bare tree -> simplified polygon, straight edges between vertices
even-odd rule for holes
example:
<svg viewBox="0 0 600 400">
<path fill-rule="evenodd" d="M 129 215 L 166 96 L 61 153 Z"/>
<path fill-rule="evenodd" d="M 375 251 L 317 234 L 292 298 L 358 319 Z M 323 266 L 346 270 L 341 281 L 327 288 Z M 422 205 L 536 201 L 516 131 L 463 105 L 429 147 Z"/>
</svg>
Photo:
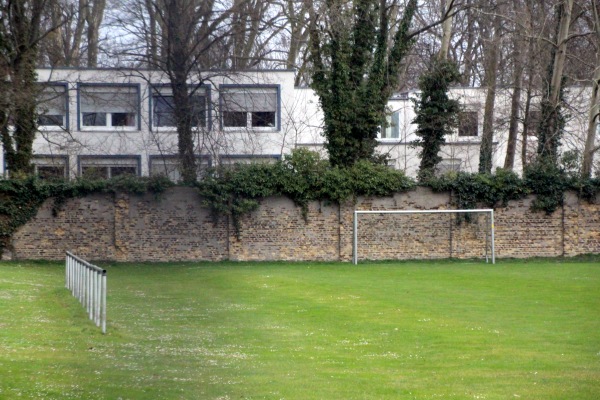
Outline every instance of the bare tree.
<svg viewBox="0 0 600 400">
<path fill-rule="evenodd" d="M 258 67 L 273 54 L 272 41 L 283 29 L 282 12 L 273 1 L 238 0 L 230 2 L 191 0 L 129 0 L 112 23 L 121 30 L 125 32 L 122 55 L 132 64 L 161 71 L 168 80 L 173 99 L 173 110 L 178 138 L 178 155 L 183 182 L 194 182 L 196 177 L 195 143 L 201 142 L 214 144 L 220 134 L 216 130 L 199 130 L 194 128 L 194 97 L 196 92 L 218 75 L 231 75 L 234 70 Z M 197 138 L 196 133 L 206 136 Z M 278 61 L 284 63 L 286 59 L 282 58 Z"/>
<path fill-rule="evenodd" d="M 583 177 L 590 177 L 592 172 L 593 158 L 595 153 L 600 149 L 595 142 L 600 123 L 600 45 L 600 5 L 591 0 L 591 8 L 593 19 L 594 36 L 596 47 L 595 57 L 596 61 L 596 65 L 592 80 L 592 89 L 590 101 L 590 106 L 588 120 L 588 126 L 583 154 L 582 173 Z"/>
<path fill-rule="evenodd" d="M 440 51 L 440 58 L 444 60 L 448 60 L 448 51 L 449 51 L 452 34 L 453 13 L 454 0 L 449 0 L 447 5 L 445 0 L 442 4 L 444 8 L 444 13 L 446 17 L 442 25 L 442 37 Z"/>
<path fill-rule="evenodd" d="M 45 11 L 48 15 L 45 28 L 55 27 L 41 42 L 39 48 L 40 63 L 51 67 L 74 66 L 81 66 L 96 67 L 98 63 L 100 41 L 100 30 L 104 20 L 104 14 L 106 7 L 106 0 L 47 0 L 47 6 Z"/>
<path fill-rule="evenodd" d="M 84 13 L 85 15 L 87 27 L 87 67 L 96 67 L 98 63 L 99 35 L 100 26 L 102 22 L 106 5 L 106 0 L 89 0 L 80 9 L 80 13 Z"/>
<path fill-rule="evenodd" d="M 490 14 L 486 15 L 488 23 L 482 27 L 481 32 L 484 40 L 485 58 L 485 71 L 484 86 L 486 90 L 486 96 L 484 110 L 484 117 L 479 166 L 479 173 L 487 173 L 491 172 L 493 151 L 494 127 L 494 113 L 496 93 L 497 76 L 499 64 L 500 41 L 502 33 L 501 30 L 501 19 L 496 10 L 492 9 Z"/>
<path fill-rule="evenodd" d="M 531 32 L 527 28 L 531 27 L 531 15 L 524 5 L 522 0 L 513 0 L 511 4 L 512 8 L 510 13 L 513 31 L 511 39 L 512 49 L 512 86 L 513 90 L 511 100 L 511 107 L 509 121 L 507 144 L 507 149 L 504 164 L 504 168 L 508 170 L 513 170 L 516 155 L 517 141 L 521 109 L 523 76 L 525 71 L 525 64 L 524 60 L 526 56 L 522 50 L 529 43 L 526 39 L 526 32 Z"/>
<path fill-rule="evenodd" d="M 310 21 L 316 16 L 314 8 L 316 6 L 312 0 L 295 1 L 289 0 L 285 3 L 284 14 L 288 24 L 287 33 L 281 46 L 288 47 L 282 51 L 287 51 L 286 64 L 286 69 L 297 69 L 295 85 L 300 86 L 301 82 L 308 83 L 310 79 L 308 75 L 307 45 L 310 31 Z"/>
<path fill-rule="evenodd" d="M 569 37 L 569 31 L 571 23 L 573 4 L 574 0 L 565 0 L 556 7 L 558 18 L 558 22 L 553 51 L 552 63 L 549 69 L 549 81 L 542 100 L 542 121 L 538 130 L 538 155 L 543 159 L 547 159 L 554 163 L 558 162 L 558 149 L 563 131 L 564 121 L 561 110 L 563 89 L 565 60 L 567 56 L 567 44 Z"/>
</svg>

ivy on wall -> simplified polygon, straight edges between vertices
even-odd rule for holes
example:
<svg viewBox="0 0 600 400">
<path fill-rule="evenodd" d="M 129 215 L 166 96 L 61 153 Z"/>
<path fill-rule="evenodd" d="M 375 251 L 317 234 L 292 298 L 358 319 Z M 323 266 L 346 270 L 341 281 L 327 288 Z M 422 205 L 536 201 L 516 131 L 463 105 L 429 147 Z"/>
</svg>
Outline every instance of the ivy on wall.
<svg viewBox="0 0 600 400">
<path fill-rule="evenodd" d="M 365 161 L 360 161 L 348 168 L 332 167 L 316 153 L 303 149 L 298 149 L 277 163 L 241 165 L 211 170 L 196 184 L 205 205 L 211 208 L 215 216 L 226 215 L 230 217 L 238 234 L 241 217 L 258 208 L 260 199 L 271 196 L 288 196 L 302 211 L 303 217 L 307 218 L 309 202 L 314 200 L 336 203 L 354 199 L 358 196 L 388 196 L 413 189 L 417 184 L 399 171 Z M 492 207 L 504 206 L 509 201 L 523 198 L 529 194 L 537 195 L 531 207 L 535 210 L 551 213 L 562 205 L 565 190 L 569 189 L 577 191 L 583 199 L 594 202 L 600 192 L 600 179 L 581 179 L 558 167 L 534 163 L 526 169 L 522 178 L 512 172 L 499 169 L 493 174 L 452 173 L 430 179 L 423 184 L 437 191 L 451 192 L 454 205 L 458 208 L 475 208 L 481 205 Z M 49 182 L 33 178 L 9 180 L 0 180 L 0 254 L 8 246 L 13 233 L 35 215 L 44 201 L 53 197 L 53 213 L 57 213 L 67 199 L 84 196 L 94 193 L 113 193 L 122 192 L 136 194 L 154 193 L 158 195 L 174 184 L 163 177 L 142 178 L 126 176 L 108 180 L 84 180 Z"/>
<path fill-rule="evenodd" d="M 94 193 L 113 193 L 122 192 L 138 194 L 149 193 L 161 194 L 167 187 L 174 185 L 167 179 L 162 177 L 144 178 L 124 176 L 108 180 L 93 180 L 79 179 L 72 181 L 46 181 L 31 177 L 23 179 L 0 180 L 0 257 L 8 246 L 11 238 L 15 231 L 37 214 L 38 210 L 45 201 L 50 198 L 54 198 L 53 209 L 54 216 L 58 212 L 67 199 L 85 196 Z"/>
<path fill-rule="evenodd" d="M 7 246 L 13 233 L 15 232 L 17 228 L 24 224 L 37 213 L 38 209 L 41 205 L 50 195 L 50 190 L 48 186 L 35 179 L 28 179 L 26 180 L 0 180 L 0 255 Z"/>
<path fill-rule="evenodd" d="M 238 234 L 240 226 L 240 217 L 258 208 L 260 199 L 269 196 L 286 196 L 301 208 L 303 216 L 307 219 L 308 203 L 315 200 L 339 203 L 356 196 L 387 196 L 397 192 L 407 191 L 415 186 L 414 181 L 405 176 L 402 172 L 366 161 L 359 161 L 349 168 L 332 167 L 316 153 L 305 149 L 297 149 L 281 161 L 274 164 L 256 164 L 231 166 L 210 171 L 205 178 L 198 182 L 197 186 L 204 200 L 204 204 L 210 207 L 214 213 L 230 216 Z"/>
<path fill-rule="evenodd" d="M 505 206 L 508 201 L 521 199 L 530 194 L 536 195 L 531 207 L 533 211 L 544 211 L 549 215 L 563 205 L 565 191 L 570 190 L 577 192 L 582 199 L 591 202 L 595 202 L 600 189 L 600 179 L 583 179 L 568 173 L 562 168 L 550 163 L 534 163 L 526 167 L 522 178 L 513 172 L 497 168 L 496 174 L 466 173 L 462 172 L 449 174 L 431 179 L 425 183 L 435 191 L 449 191 L 452 195 L 454 204 L 458 208 L 475 208 L 479 204 L 494 208 L 500 206 Z"/>
<path fill-rule="evenodd" d="M 476 208 L 478 204 L 482 204 L 488 207 L 494 207 L 507 205 L 508 201 L 522 198 L 531 192 L 524 184 L 522 180 L 519 176 L 512 172 L 499 169 L 496 174 L 466 173 L 462 172 L 447 174 L 441 177 L 431 179 L 425 184 L 435 191 L 442 192 L 450 192 L 456 207 L 460 209 L 465 209 Z"/>
</svg>

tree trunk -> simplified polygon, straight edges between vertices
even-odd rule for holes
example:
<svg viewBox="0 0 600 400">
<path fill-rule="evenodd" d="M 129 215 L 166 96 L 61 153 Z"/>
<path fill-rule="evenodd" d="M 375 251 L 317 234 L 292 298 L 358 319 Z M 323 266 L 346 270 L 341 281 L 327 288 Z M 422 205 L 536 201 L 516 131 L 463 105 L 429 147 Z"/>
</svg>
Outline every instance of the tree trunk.
<svg viewBox="0 0 600 400">
<path fill-rule="evenodd" d="M 593 78 L 592 87 L 592 92 L 590 102 L 590 107 L 588 119 L 588 126 L 585 146 L 583 154 L 582 171 L 582 176 L 588 178 L 592 176 L 592 170 L 594 153 L 599 149 L 595 147 L 595 140 L 598 133 L 600 122 L 600 49 L 598 46 L 600 46 L 600 13 L 597 6 L 592 1 L 592 11 L 594 18 L 595 32 L 595 36 L 597 44 L 596 61 L 596 67 Z"/>
<path fill-rule="evenodd" d="M 512 171 L 514 167 L 517 139 L 519 116 L 521 101 L 521 95 L 523 71 L 524 70 L 522 56 L 520 49 L 521 42 L 515 36 L 514 41 L 513 61 L 514 59 L 513 84 L 514 87 L 511 102 L 511 111 L 509 119 L 509 125 L 507 147 L 507 151 L 504 164 L 504 168 Z"/>
<path fill-rule="evenodd" d="M 563 3 L 560 19 L 560 26 L 556 44 L 557 46 L 554 60 L 553 73 L 550 85 L 551 92 L 550 96 L 550 100 L 553 105 L 558 105 L 560 97 L 560 91 L 563 77 L 563 73 L 567 52 L 567 41 L 569 33 L 570 24 L 573 5 L 574 0 L 565 0 Z"/>
<path fill-rule="evenodd" d="M 592 93 L 590 101 L 590 107 L 588 121 L 588 126 L 585 146 L 583 154 L 582 171 L 582 176 L 588 178 L 592 175 L 593 157 L 598 148 L 595 148 L 595 139 L 598 132 L 598 126 L 600 123 L 600 97 L 599 93 L 600 89 L 600 67 L 597 67 L 594 76 L 594 80 L 592 89 Z"/>
<path fill-rule="evenodd" d="M 288 1 L 286 5 L 286 17 L 289 21 L 290 25 L 290 40 L 288 52 L 286 60 L 286 68 L 291 69 L 301 68 L 298 62 L 298 59 L 300 52 L 307 40 L 309 31 L 308 27 L 310 18 L 314 18 L 314 13 L 311 11 L 313 7 L 312 0 L 307 0 L 302 2 L 299 11 L 294 8 L 296 2 Z M 304 16 L 307 12 L 311 15 L 307 20 Z M 299 70 L 297 75 L 300 75 Z"/>
<path fill-rule="evenodd" d="M 65 51 L 66 45 L 64 39 L 63 27 L 61 26 L 49 34 L 46 39 L 44 49 L 50 66 L 53 67 L 61 66 L 65 65 L 65 61 L 66 55 Z M 51 0 L 48 4 L 48 9 L 50 14 L 50 18 L 52 26 L 57 26 L 61 25 L 63 10 L 61 4 L 59 4 L 57 0 Z"/>
<path fill-rule="evenodd" d="M 442 25 L 442 38 L 440 51 L 439 58 L 445 61 L 448 57 L 448 53 L 452 34 L 452 21 L 453 19 L 450 13 L 452 9 L 454 1 L 450 0 L 448 6 L 444 7 L 444 13 L 447 18 L 444 21 Z"/>
<path fill-rule="evenodd" d="M 526 95 L 524 112 L 524 116 L 522 126 L 522 140 L 521 157 L 523 169 L 524 169 L 528 163 L 528 141 L 530 121 L 530 113 L 532 97 L 532 91 L 531 74 L 529 84 L 526 90 Z"/>
<path fill-rule="evenodd" d="M 464 56 L 463 84 L 469 86 L 471 82 L 473 74 L 473 69 L 476 64 L 475 57 L 476 59 L 476 36 L 475 32 L 473 11 L 472 4 L 472 0 L 467 0 L 466 5 L 466 9 L 464 13 L 465 18 L 467 18 L 467 37 Z"/>
<path fill-rule="evenodd" d="M 10 108 L 14 130 L 11 135 L 5 123 L 1 130 L 1 139 L 4 150 L 7 167 L 12 176 L 26 175 L 31 173 L 32 144 L 37 131 L 36 114 L 37 80 L 36 76 L 37 44 L 40 38 L 41 21 L 45 4 L 43 0 L 23 1 L 11 2 L 7 5 L 8 25 L 10 30 L 3 39 L 8 43 L 12 51 L 5 65 L 10 82 L 5 84 L 9 89 L 2 94 L 10 99 L 11 104 Z M 8 116 L 5 110 L 0 118 L 5 120 Z"/>
<path fill-rule="evenodd" d="M 65 66 L 79 66 L 81 63 L 81 46 L 84 29 L 85 25 L 87 9 L 86 4 L 86 0 L 79 0 L 79 7 L 77 15 L 77 21 L 74 29 L 72 33 L 72 43 L 69 44 L 65 43 L 68 48 L 67 53 L 65 57 Z"/>
<path fill-rule="evenodd" d="M 106 4 L 106 0 L 94 0 L 91 7 L 88 2 L 86 15 L 87 27 L 87 39 L 88 43 L 87 60 L 87 67 L 97 67 L 98 62 L 99 40 L 99 30 L 103 17 Z"/>
<path fill-rule="evenodd" d="M 168 0 L 165 9 L 168 42 L 166 46 L 168 50 L 167 69 L 173 93 L 174 109 L 178 138 L 178 150 L 181 174 L 183 182 L 190 184 L 197 180 L 192 127 L 192 113 L 187 79 L 189 74 L 191 52 L 189 44 L 190 40 L 189 31 L 192 27 L 194 16 L 192 15 L 194 7 L 188 0 Z"/>
<path fill-rule="evenodd" d="M 148 32 L 146 32 L 147 42 L 147 52 L 146 56 L 148 60 L 150 67 L 156 67 L 158 60 L 158 25 L 156 19 L 156 10 L 152 0 L 145 0 L 145 9 L 148 14 L 149 22 Z"/>
<path fill-rule="evenodd" d="M 483 128 L 480 152 L 479 169 L 479 173 L 490 173 L 492 169 L 493 153 L 494 125 L 494 112 L 496 92 L 496 82 L 498 66 L 498 48 L 500 36 L 500 17 L 494 16 L 492 32 L 487 35 L 487 42 L 485 78 L 486 96 L 484 110 L 484 117 Z"/>
<path fill-rule="evenodd" d="M 559 15 L 560 17 L 553 60 L 549 85 L 549 89 L 542 101 L 542 124 L 538 133 L 538 155 L 542 158 L 547 158 L 553 163 L 557 163 L 558 153 L 558 149 L 563 130 L 563 125 L 561 109 L 561 104 L 563 72 L 566 58 L 568 37 L 573 4 L 573 0 L 565 0 L 559 7 Z"/>
</svg>

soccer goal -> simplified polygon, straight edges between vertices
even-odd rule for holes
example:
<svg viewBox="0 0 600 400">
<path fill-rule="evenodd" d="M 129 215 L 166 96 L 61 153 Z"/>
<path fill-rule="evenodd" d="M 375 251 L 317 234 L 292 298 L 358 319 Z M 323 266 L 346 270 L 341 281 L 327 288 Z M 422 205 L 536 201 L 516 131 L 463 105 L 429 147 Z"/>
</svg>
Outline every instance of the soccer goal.
<svg viewBox="0 0 600 400">
<path fill-rule="evenodd" d="M 491 260 L 492 264 L 495 264 L 494 230 L 494 213 L 493 209 L 462 209 L 460 210 L 378 210 L 362 211 L 358 210 L 354 211 L 353 232 L 353 264 L 357 266 L 359 257 L 359 244 L 358 240 L 359 218 L 361 215 L 376 214 L 469 214 L 482 213 L 487 215 L 487 219 L 486 228 L 490 230 L 485 235 L 485 256 L 486 262 L 489 262 L 488 249 L 490 247 L 491 255 Z"/>
</svg>

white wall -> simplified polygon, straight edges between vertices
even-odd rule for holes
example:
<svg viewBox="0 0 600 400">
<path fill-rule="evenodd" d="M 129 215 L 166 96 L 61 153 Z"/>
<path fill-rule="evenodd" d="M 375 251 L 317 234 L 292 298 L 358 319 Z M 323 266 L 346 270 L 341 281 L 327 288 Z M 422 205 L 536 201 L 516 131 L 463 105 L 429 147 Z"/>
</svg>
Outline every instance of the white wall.
<svg viewBox="0 0 600 400">
<path fill-rule="evenodd" d="M 149 175 L 149 157 L 164 154 L 177 154 L 177 136 L 174 128 L 149 129 L 150 103 L 150 84 L 169 83 L 164 75 L 156 71 L 120 69 L 38 69 L 39 82 L 64 82 L 68 83 L 69 109 L 69 129 L 41 127 L 34 143 L 34 153 L 38 155 L 65 155 L 69 157 L 70 177 L 77 176 L 78 155 L 135 155 L 141 157 L 141 175 Z M 294 72 L 287 70 L 268 70 L 231 73 L 218 71 L 202 74 L 204 84 L 210 85 L 212 129 L 199 129 L 195 137 L 196 153 L 211 157 L 213 165 L 218 162 L 220 155 L 258 155 L 281 156 L 296 147 L 304 147 L 323 152 L 322 117 L 318 98 L 310 88 L 294 88 Z M 77 108 L 77 84 L 136 84 L 140 86 L 141 128 L 78 129 Z M 279 128 L 242 129 L 220 127 L 218 86 L 223 84 L 251 85 L 277 85 L 280 89 L 280 112 L 281 124 Z M 419 162 L 418 149 L 410 144 L 416 139 L 415 133 L 413 102 L 409 99 L 417 96 L 412 92 L 405 96 L 392 98 L 388 106 L 389 112 L 399 112 L 399 137 L 394 139 L 381 139 L 378 151 L 389 155 L 393 166 L 412 176 L 416 175 Z M 478 112 L 479 135 L 475 137 L 461 137 L 456 133 L 447 138 L 441 154 L 444 159 L 460 160 L 461 170 L 473 172 L 478 168 L 480 143 L 483 123 L 483 107 L 486 92 L 478 88 L 452 88 L 451 96 L 459 100 L 466 109 Z M 565 112 L 568 116 L 563 149 L 583 149 L 587 124 L 587 112 L 589 105 L 590 87 L 571 87 L 566 92 L 567 102 L 572 107 Z M 498 89 L 496 99 L 493 168 L 503 166 L 506 153 L 511 94 L 511 89 Z M 521 171 L 521 131 L 519 130 L 515 169 Z M 0 151 L 0 173 L 4 174 L 3 155 Z M 530 138 L 530 145 L 534 150 L 536 138 Z"/>
</svg>

